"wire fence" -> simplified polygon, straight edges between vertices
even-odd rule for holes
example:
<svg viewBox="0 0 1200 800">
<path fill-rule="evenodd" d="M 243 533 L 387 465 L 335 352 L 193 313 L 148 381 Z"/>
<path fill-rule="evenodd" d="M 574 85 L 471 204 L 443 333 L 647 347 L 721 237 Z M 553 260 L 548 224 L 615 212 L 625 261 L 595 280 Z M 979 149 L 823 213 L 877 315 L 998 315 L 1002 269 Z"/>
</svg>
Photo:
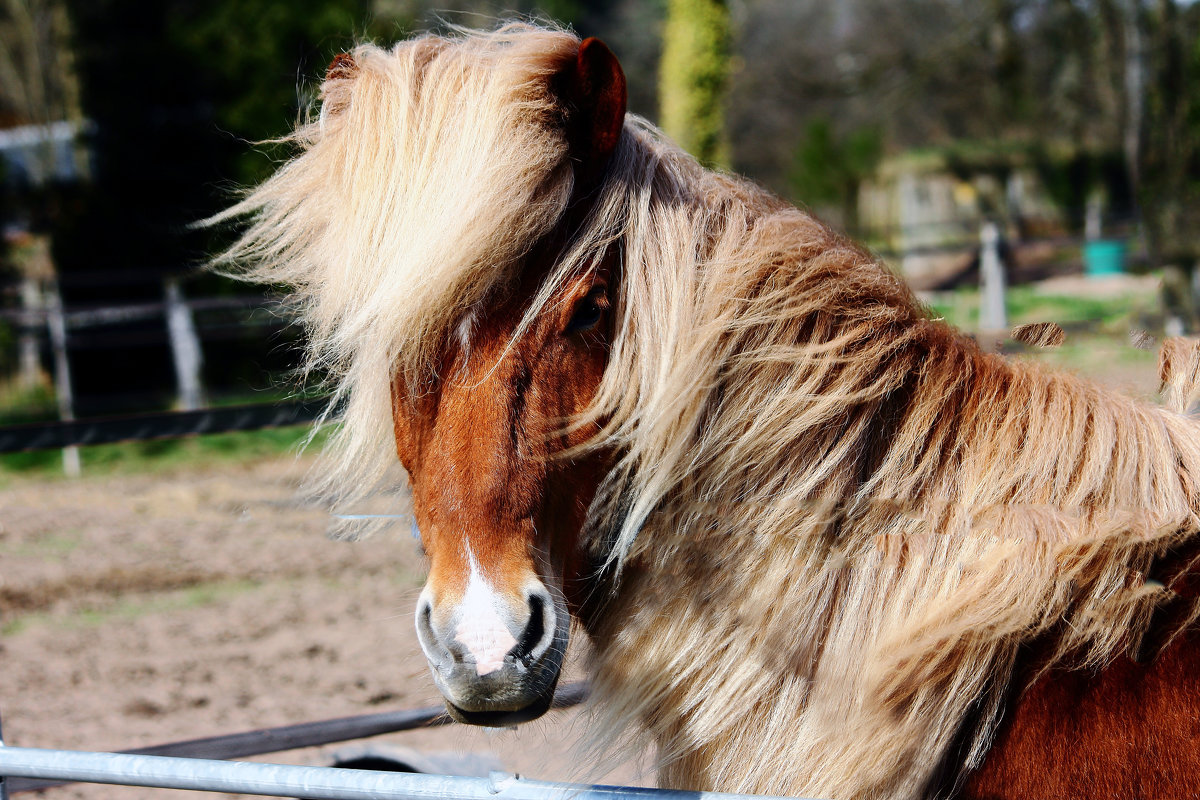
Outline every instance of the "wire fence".
<svg viewBox="0 0 1200 800">
<path fill-rule="evenodd" d="M 322 399 L 279 403 L 232 406 L 191 411 L 151 413 L 95 419 L 60 421 L 0 427 L 0 453 L 22 452 L 134 441 L 176 438 L 205 434 L 255 430 L 301 424 L 318 420 L 328 404 Z"/>
<path fill-rule="evenodd" d="M 30 389 L 42 383 L 43 355 L 49 350 L 58 421 L 0 427 L 0 453 L 62 448 L 64 471 L 69 475 L 81 474 L 78 446 L 276 427 L 317 420 L 324 406 L 320 399 L 209 409 L 202 377 L 204 342 L 231 331 L 238 336 L 266 325 L 277 328 L 291 321 L 280 302 L 257 296 L 185 298 L 180 275 L 168 274 L 162 278 L 162 299 L 83 308 L 65 308 L 58 279 L 24 278 L 19 285 L 20 308 L 0 308 L 0 320 L 17 329 L 18 366 L 17 385 Z M 147 413 L 108 418 L 77 420 L 71 353 L 98 347 L 127 346 L 151 342 L 169 344 L 176 385 L 177 411 Z M 196 325 L 195 315 L 201 312 L 234 318 L 218 322 L 215 330 Z"/>
</svg>

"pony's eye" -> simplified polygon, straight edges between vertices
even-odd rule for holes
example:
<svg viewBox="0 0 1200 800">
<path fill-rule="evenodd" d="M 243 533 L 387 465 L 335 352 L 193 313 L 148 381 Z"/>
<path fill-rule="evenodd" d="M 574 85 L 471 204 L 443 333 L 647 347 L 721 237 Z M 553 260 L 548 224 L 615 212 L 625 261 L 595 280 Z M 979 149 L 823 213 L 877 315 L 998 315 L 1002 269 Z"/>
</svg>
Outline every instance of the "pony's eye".
<svg viewBox="0 0 1200 800">
<path fill-rule="evenodd" d="M 604 286 L 594 286 L 582 300 L 577 304 L 572 317 L 565 329 L 565 334 L 588 331 L 596 327 L 609 307 L 609 301 Z"/>
</svg>

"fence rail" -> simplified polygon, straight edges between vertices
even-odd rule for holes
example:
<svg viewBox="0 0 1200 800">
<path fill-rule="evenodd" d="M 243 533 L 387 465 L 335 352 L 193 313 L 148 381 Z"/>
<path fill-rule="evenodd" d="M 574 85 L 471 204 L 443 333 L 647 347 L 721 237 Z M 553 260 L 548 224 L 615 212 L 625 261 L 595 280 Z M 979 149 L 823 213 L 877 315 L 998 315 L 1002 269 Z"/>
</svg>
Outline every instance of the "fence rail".
<svg viewBox="0 0 1200 800">
<path fill-rule="evenodd" d="M 454 723 L 441 706 L 384 712 L 269 728 L 246 732 L 194 739 L 121 751 L 126 755 L 150 755 L 200 759 L 234 759 L 331 744 L 385 734 Z M 555 694 L 552 709 L 564 709 L 576 706 L 585 701 L 589 692 L 588 684 L 581 682 L 562 687 Z M 70 781 L 66 779 L 48 780 L 30 777 L 7 778 L 9 793 L 39 790 L 61 785 Z"/>
<path fill-rule="evenodd" d="M 5 746 L 0 739 L 0 800 L 6 800 L 10 792 L 34 790 L 69 782 L 79 782 L 326 800 L 750 800 L 759 796 L 619 786 L 573 784 L 530 780 L 502 772 L 482 778 L 215 760 L 212 756 L 235 757 L 315 745 L 450 722 L 440 707 L 360 716 L 177 743 L 121 753 L 71 751 Z M 587 698 L 587 684 L 575 683 L 561 689 L 555 696 L 554 708 L 572 707 Z M 178 757 L 182 754 L 208 754 L 208 758 Z"/>
<path fill-rule="evenodd" d="M 191 311 L 232 311 L 268 309 L 281 314 L 286 310 L 282 303 L 254 296 L 181 299 L 171 304 L 165 301 L 151 301 L 62 311 L 67 327 L 74 329 L 116 324 L 160 318 L 173 306 L 185 307 Z M 0 320 L 32 327 L 45 325 L 50 313 L 45 309 L 0 309 Z"/>
<path fill-rule="evenodd" d="M 134 440 L 164 439 L 223 432 L 244 431 L 306 423 L 318 419 L 328 404 L 324 398 L 275 404 L 244 405 L 175 412 L 162 412 L 94 419 L 73 420 L 0 427 L 0 453 L 66 448 Z"/>
<path fill-rule="evenodd" d="M 331 800 L 747 800 L 753 796 L 650 788 L 571 784 L 530 780 L 506 773 L 494 773 L 488 779 L 347 769 L 105 753 L 0 747 L 0 775 L 32 777 L 37 776 L 95 783 Z"/>
</svg>

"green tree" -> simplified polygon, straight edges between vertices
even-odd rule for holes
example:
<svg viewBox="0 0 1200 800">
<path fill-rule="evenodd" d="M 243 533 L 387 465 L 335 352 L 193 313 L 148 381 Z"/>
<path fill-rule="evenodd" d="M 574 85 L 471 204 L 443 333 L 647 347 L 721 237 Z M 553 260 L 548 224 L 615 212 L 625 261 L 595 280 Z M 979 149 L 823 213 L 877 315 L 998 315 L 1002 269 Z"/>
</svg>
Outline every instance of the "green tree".
<svg viewBox="0 0 1200 800">
<path fill-rule="evenodd" d="M 1200 73 L 1200 8 L 1193 6 L 1182 8 L 1171 0 L 1161 0 L 1142 18 L 1148 35 L 1144 100 L 1145 117 L 1141 130 L 1141 148 L 1139 154 L 1137 195 L 1152 263 L 1168 268 L 1164 279 L 1166 310 L 1191 332 L 1200 331 L 1200 299 L 1196 291 L 1195 273 L 1200 255 Z"/>
<path fill-rule="evenodd" d="M 236 190 L 272 171 L 271 154 L 252 144 L 287 132 L 310 103 L 331 56 L 369 34 L 370 0 L 90 0 L 60 0 L 69 12 L 84 115 L 91 121 L 89 140 L 93 180 L 63 200 L 53 225 L 54 254 L 67 304 L 162 298 L 162 273 L 186 269 L 211 257 L 229 231 L 195 231 L 189 225 L 230 204 Z M 124 394 L 146 396 L 172 384 L 169 350 L 147 341 L 133 358 L 128 350 L 98 348 L 72 365 L 81 407 L 119 389 Z M 207 344 L 207 363 L 218 366 L 205 379 L 215 392 L 242 383 L 243 376 L 290 368 L 293 359 L 282 342 L 249 336 Z M 225 291 L 211 275 L 197 292 Z"/>
<path fill-rule="evenodd" d="M 724 95 L 729 72 L 731 39 L 729 13 L 724 0 L 669 0 L 660 70 L 660 120 L 663 128 L 676 142 L 706 164 L 728 165 L 729 160 L 724 128 Z"/>
<path fill-rule="evenodd" d="M 795 151 L 789 181 L 793 198 L 817 209 L 827 209 L 841 216 L 838 222 L 848 231 L 856 231 L 858 222 L 857 205 L 860 184 L 875 172 L 883 153 L 883 133 L 876 127 L 865 127 L 856 129 L 839 138 L 830 119 L 822 116 L 810 120 Z"/>
<path fill-rule="evenodd" d="M 200 92 L 211 100 L 214 123 L 223 130 L 250 141 L 262 141 L 288 132 L 314 96 L 326 66 L 336 53 L 352 48 L 358 41 L 385 32 L 383 24 L 372 21 L 370 0 L 218 0 L 200 3 L 175 1 L 179 7 L 167 18 L 165 36 L 181 59 L 195 66 Z M 272 172 L 274 164 L 246 148 L 234 162 L 229 177 L 241 184 L 256 182 Z M 388 33 L 404 35 L 389 28 Z"/>
</svg>

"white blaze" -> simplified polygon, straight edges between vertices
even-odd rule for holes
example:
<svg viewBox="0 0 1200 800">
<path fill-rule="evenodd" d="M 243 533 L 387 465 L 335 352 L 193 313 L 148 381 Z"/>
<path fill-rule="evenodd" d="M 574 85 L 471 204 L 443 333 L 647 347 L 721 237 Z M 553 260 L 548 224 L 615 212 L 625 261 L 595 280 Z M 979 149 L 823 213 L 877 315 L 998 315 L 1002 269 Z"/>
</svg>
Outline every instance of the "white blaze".
<svg viewBox="0 0 1200 800">
<path fill-rule="evenodd" d="M 474 658 L 476 672 L 481 677 L 501 669 L 504 663 L 504 656 L 517 644 L 503 617 L 497 611 L 497 596 L 485 579 L 473 554 L 468 551 L 471 569 L 468 585 L 460 605 L 458 625 L 454 636 Z"/>
</svg>

